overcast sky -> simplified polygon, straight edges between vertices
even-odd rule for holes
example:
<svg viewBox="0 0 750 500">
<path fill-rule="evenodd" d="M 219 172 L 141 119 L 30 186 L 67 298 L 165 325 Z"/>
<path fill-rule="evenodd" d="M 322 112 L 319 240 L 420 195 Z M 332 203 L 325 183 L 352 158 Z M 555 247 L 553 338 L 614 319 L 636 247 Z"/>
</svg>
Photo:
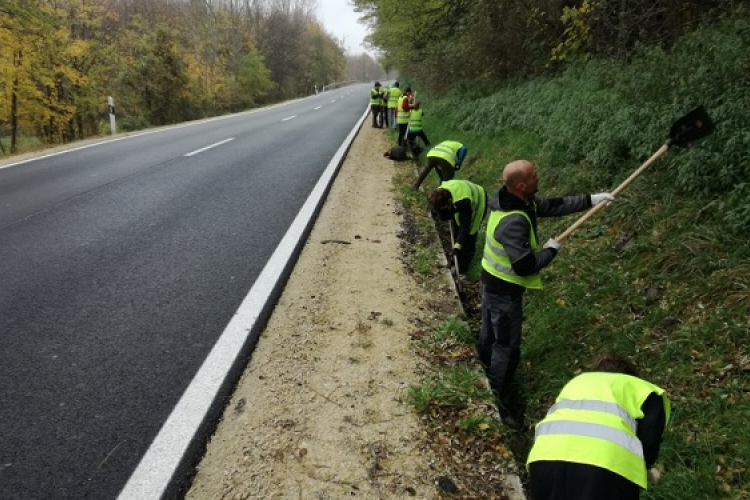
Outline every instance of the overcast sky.
<svg viewBox="0 0 750 500">
<path fill-rule="evenodd" d="M 353 55 L 360 54 L 364 52 L 372 53 L 372 51 L 366 50 L 363 44 L 364 37 L 368 34 L 366 27 L 358 22 L 358 18 L 359 14 L 355 13 L 353 7 L 348 0 L 318 0 L 318 7 L 317 11 L 318 17 L 327 31 L 333 35 L 336 39 L 344 39 L 346 49 Z"/>
</svg>

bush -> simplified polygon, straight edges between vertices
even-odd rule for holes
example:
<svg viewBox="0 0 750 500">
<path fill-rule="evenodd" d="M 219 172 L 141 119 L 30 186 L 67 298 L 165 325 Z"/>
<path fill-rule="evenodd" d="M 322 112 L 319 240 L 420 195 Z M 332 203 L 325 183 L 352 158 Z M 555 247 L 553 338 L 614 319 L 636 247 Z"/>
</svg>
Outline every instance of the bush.
<svg viewBox="0 0 750 500">
<path fill-rule="evenodd" d="M 117 127 L 118 131 L 125 132 L 129 132 L 141 130 L 148 128 L 150 124 L 146 118 L 138 116 L 125 116 L 117 120 Z"/>
<path fill-rule="evenodd" d="M 640 47 L 635 57 L 627 64 L 604 60 L 571 65 L 559 78 L 540 78 L 503 89 L 489 96 L 470 100 L 471 92 L 467 88 L 436 103 L 434 113 L 449 116 L 466 135 L 499 136 L 513 129 L 540 136 L 543 146 L 540 157 L 549 159 L 549 168 L 560 173 L 570 187 L 616 186 L 649 157 L 666 141 L 672 123 L 697 105 L 703 104 L 718 126 L 716 135 L 688 154 L 670 153 L 661 160 L 673 174 L 673 186 L 685 195 L 710 198 L 721 197 L 724 220 L 729 231 L 742 231 L 750 225 L 750 199 L 745 181 L 750 177 L 750 132 L 745 125 L 750 122 L 750 60 L 746 55 L 750 50 L 750 21 L 745 15 L 720 21 L 716 26 L 701 29 L 679 40 L 669 53 L 658 47 Z"/>
</svg>

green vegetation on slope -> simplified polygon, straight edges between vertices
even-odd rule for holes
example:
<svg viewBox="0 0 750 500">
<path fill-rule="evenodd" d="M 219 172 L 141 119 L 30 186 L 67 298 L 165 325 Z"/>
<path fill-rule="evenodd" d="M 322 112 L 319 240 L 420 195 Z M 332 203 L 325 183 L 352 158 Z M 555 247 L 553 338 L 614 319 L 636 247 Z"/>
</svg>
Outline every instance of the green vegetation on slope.
<svg viewBox="0 0 750 500">
<path fill-rule="evenodd" d="M 450 138 L 468 144 L 468 159 L 457 177 L 479 182 L 492 194 L 499 187 L 502 167 L 512 159 L 527 158 L 537 163 L 541 173 L 540 195 L 553 196 L 612 190 L 665 142 L 672 122 L 700 103 L 716 121 L 717 133 L 698 148 L 687 151 L 672 149 L 622 192 L 614 204 L 592 218 L 565 243 L 559 256 L 543 273 L 546 290 L 528 293 L 521 374 L 529 421 L 539 421 L 562 385 L 600 354 L 613 350 L 628 355 L 641 366 L 644 377 L 668 390 L 675 412 L 658 462 L 666 469 L 660 484 L 646 492 L 646 499 L 750 498 L 750 442 L 746 425 L 750 412 L 750 246 L 746 235 L 750 227 L 750 32 L 750 20 L 743 14 L 680 39 L 671 51 L 643 48 L 628 66 L 600 60 L 573 67 L 560 76 L 513 84 L 487 97 L 472 98 L 465 93 L 436 100 L 420 92 L 427 133 L 434 144 Z M 575 221 L 575 217 L 540 221 L 541 241 L 562 231 Z M 514 446 L 518 461 L 523 461 L 532 441 L 528 431 Z M 436 185 L 433 173 L 424 187 L 427 192 Z M 479 258 L 469 276 L 479 277 Z"/>
</svg>

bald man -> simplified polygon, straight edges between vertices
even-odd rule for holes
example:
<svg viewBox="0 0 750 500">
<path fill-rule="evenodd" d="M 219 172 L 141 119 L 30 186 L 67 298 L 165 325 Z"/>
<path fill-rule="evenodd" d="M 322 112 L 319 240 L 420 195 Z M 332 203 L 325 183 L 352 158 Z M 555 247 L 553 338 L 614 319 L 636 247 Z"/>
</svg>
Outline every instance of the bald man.
<svg viewBox="0 0 750 500">
<path fill-rule="evenodd" d="M 610 193 L 561 197 L 548 199 L 537 195 L 539 179 L 535 166 L 527 159 L 510 162 L 503 170 L 504 185 L 488 203 L 489 214 L 482 268 L 482 325 L 477 345 L 478 355 L 485 368 L 491 388 L 496 398 L 501 418 L 508 427 L 518 429 L 523 426 L 523 418 L 518 409 L 512 407 L 514 376 L 519 363 L 523 313 L 523 295 L 526 289 L 542 289 L 542 283 L 539 271 L 551 263 L 560 249 L 560 244 L 551 237 L 543 246 L 538 243 L 537 218 L 560 216 L 582 211 L 600 203 L 614 201 Z"/>
</svg>

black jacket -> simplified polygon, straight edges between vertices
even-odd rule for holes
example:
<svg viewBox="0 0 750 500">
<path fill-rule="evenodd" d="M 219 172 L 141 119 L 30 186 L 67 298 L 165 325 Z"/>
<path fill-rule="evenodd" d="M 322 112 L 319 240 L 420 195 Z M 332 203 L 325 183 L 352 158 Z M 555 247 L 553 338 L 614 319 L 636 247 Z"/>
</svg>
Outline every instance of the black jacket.
<svg viewBox="0 0 750 500">
<path fill-rule="evenodd" d="M 530 247 L 530 231 L 534 231 L 537 241 L 542 244 L 537 231 L 537 218 L 561 216 L 585 210 L 592 206 L 590 195 L 569 196 L 556 198 L 545 198 L 535 194 L 528 204 L 507 191 L 504 185 L 488 203 L 488 210 L 523 211 L 529 216 L 531 227 L 524 216 L 514 214 L 504 217 L 495 229 L 494 238 L 502 244 L 508 254 L 514 272 L 521 276 L 527 276 L 538 272 L 551 263 L 556 255 L 556 249 L 543 249 L 535 253 Z M 524 292 L 524 287 L 495 277 L 483 269 L 482 274 L 482 282 L 486 290 L 493 293 L 518 295 Z"/>
</svg>

